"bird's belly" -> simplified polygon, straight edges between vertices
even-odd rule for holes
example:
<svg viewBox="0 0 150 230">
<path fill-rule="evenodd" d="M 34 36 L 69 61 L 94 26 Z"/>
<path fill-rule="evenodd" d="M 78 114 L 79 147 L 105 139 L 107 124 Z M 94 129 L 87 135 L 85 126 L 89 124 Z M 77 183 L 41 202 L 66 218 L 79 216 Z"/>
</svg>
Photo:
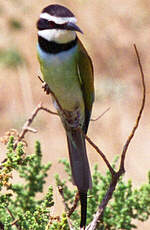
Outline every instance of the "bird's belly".
<svg viewBox="0 0 150 230">
<path fill-rule="evenodd" d="M 81 89 L 78 78 L 74 72 L 68 68 L 66 68 L 64 69 L 65 66 L 60 66 L 56 68 L 55 69 L 51 68 L 51 73 L 49 74 L 45 74 L 44 80 L 47 82 L 50 88 L 54 93 L 57 98 L 63 109 L 70 111 L 72 111 L 75 107 L 79 106 L 83 106 L 83 98 Z"/>
</svg>

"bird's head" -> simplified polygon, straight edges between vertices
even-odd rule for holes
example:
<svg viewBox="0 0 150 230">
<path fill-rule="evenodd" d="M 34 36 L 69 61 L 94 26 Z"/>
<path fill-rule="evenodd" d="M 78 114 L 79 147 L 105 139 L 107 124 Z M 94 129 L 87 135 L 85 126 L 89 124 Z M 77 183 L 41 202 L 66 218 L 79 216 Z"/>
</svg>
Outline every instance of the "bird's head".
<svg viewBox="0 0 150 230">
<path fill-rule="evenodd" d="M 47 40 L 48 41 L 53 41 L 59 43 L 67 43 L 74 40 L 76 37 L 76 31 L 82 33 L 81 29 L 76 25 L 76 21 L 77 21 L 74 15 L 70 10 L 63 6 L 56 4 L 52 4 L 43 9 L 43 10 L 37 23 L 38 35 Z"/>
</svg>

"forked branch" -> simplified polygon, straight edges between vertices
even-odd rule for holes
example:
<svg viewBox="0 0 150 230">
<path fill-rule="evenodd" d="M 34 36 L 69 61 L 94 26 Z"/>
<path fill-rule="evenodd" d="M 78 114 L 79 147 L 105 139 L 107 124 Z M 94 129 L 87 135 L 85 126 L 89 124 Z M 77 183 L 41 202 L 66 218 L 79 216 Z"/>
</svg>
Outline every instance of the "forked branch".
<svg viewBox="0 0 150 230">
<path fill-rule="evenodd" d="M 86 230 L 96 230 L 97 227 L 103 215 L 103 213 L 109 201 L 112 197 L 113 193 L 115 189 L 119 179 L 122 174 L 125 173 L 125 168 L 124 163 L 125 165 L 125 159 L 128 148 L 132 140 L 139 125 L 144 108 L 145 105 L 146 93 L 145 79 L 143 70 L 138 51 L 136 46 L 134 43 L 134 47 L 138 62 L 138 66 L 139 66 L 142 83 L 142 92 L 143 90 L 142 97 L 142 101 L 140 109 L 138 114 L 136 120 L 135 124 L 123 148 L 121 155 L 120 166 L 118 171 L 116 173 L 114 170 L 112 174 L 111 169 L 110 167 L 110 171 L 112 175 L 112 180 L 107 191 L 107 192 L 98 208 L 98 209 L 91 223 L 87 226 Z M 105 162 L 107 165 L 108 166 L 107 162 Z M 93 145 L 92 146 L 96 149 Z M 98 152 L 99 154 L 99 151 Z"/>
<path fill-rule="evenodd" d="M 32 113 L 30 117 L 27 120 L 23 126 L 21 131 L 15 143 L 14 144 L 14 150 L 17 146 L 18 142 L 23 140 L 27 132 L 31 132 L 35 133 L 38 131 L 34 129 L 30 127 L 30 126 L 37 115 L 39 111 L 43 110 L 53 115 L 58 115 L 58 114 L 48 109 L 41 104 L 43 103 L 39 103 Z"/>
</svg>

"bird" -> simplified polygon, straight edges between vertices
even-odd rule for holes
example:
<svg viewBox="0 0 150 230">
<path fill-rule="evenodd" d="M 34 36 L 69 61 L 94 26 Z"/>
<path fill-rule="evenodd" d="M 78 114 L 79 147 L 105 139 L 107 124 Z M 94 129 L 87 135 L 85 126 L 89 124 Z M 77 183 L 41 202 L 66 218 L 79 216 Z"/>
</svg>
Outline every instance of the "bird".
<svg viewBox="0 0 150 230">
<path fill-rule="evenodd" d="M 86 50 L 78 37 L 78 33 L 84 34 L 77 24 L 77 20 L 71 10 L 64 6 L 57 4 L 52 4 L 47 6 L 41 11 L 40 16 L 37 22 L 37 33 L 38 37 L 37 42 L 37 55 L 40 65 L 41 72 L 44 80 L 52 93 L 52 97 L 53 103 L 60 117 L 66 133 L 69 153 L 73 184 L 77 187 L 81 206 L 81 212 L 80 229 L 85 229 L 86 225 L 87 207 L 87 191 L 92 188 L 92 181 L 85 140 L 90 120 L 94 99 L 94 74 L 92 61 Z"/>
</svg>

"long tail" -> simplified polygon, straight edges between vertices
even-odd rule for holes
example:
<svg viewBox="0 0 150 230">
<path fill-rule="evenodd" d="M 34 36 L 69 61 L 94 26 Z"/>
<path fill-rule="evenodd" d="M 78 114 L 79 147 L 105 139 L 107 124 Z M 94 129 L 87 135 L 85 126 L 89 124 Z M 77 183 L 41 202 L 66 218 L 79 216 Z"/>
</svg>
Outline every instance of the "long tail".
<svg viewBox="0 0 150 230">
<path fill-rule="evenodd" d="M 81 206 L 81 215 L 80 228 L 84 230 L 86 226 L 86 222 L 87 208 L 87 192 L 81 192 L 79 191 L 80 200 Z"/>
<path fill-rule="evenodd" d="M 70 162 L 71 166 L 73 183 L 77 186 L 79 193 L 80 197 L 81 209 L 81 218 L 80 227 L 84 229 L 86 224 L 87 201 L 87 193 L 88 189 L 92 187 L 92 182 L 91 175 L 90 171 L 89 164 L 86 151 L 85 139 L 81 132 L 78 130 L 73 129 L 68 131 L 67 132 L 67 139 L 69 151 Z"/>
</svg>

